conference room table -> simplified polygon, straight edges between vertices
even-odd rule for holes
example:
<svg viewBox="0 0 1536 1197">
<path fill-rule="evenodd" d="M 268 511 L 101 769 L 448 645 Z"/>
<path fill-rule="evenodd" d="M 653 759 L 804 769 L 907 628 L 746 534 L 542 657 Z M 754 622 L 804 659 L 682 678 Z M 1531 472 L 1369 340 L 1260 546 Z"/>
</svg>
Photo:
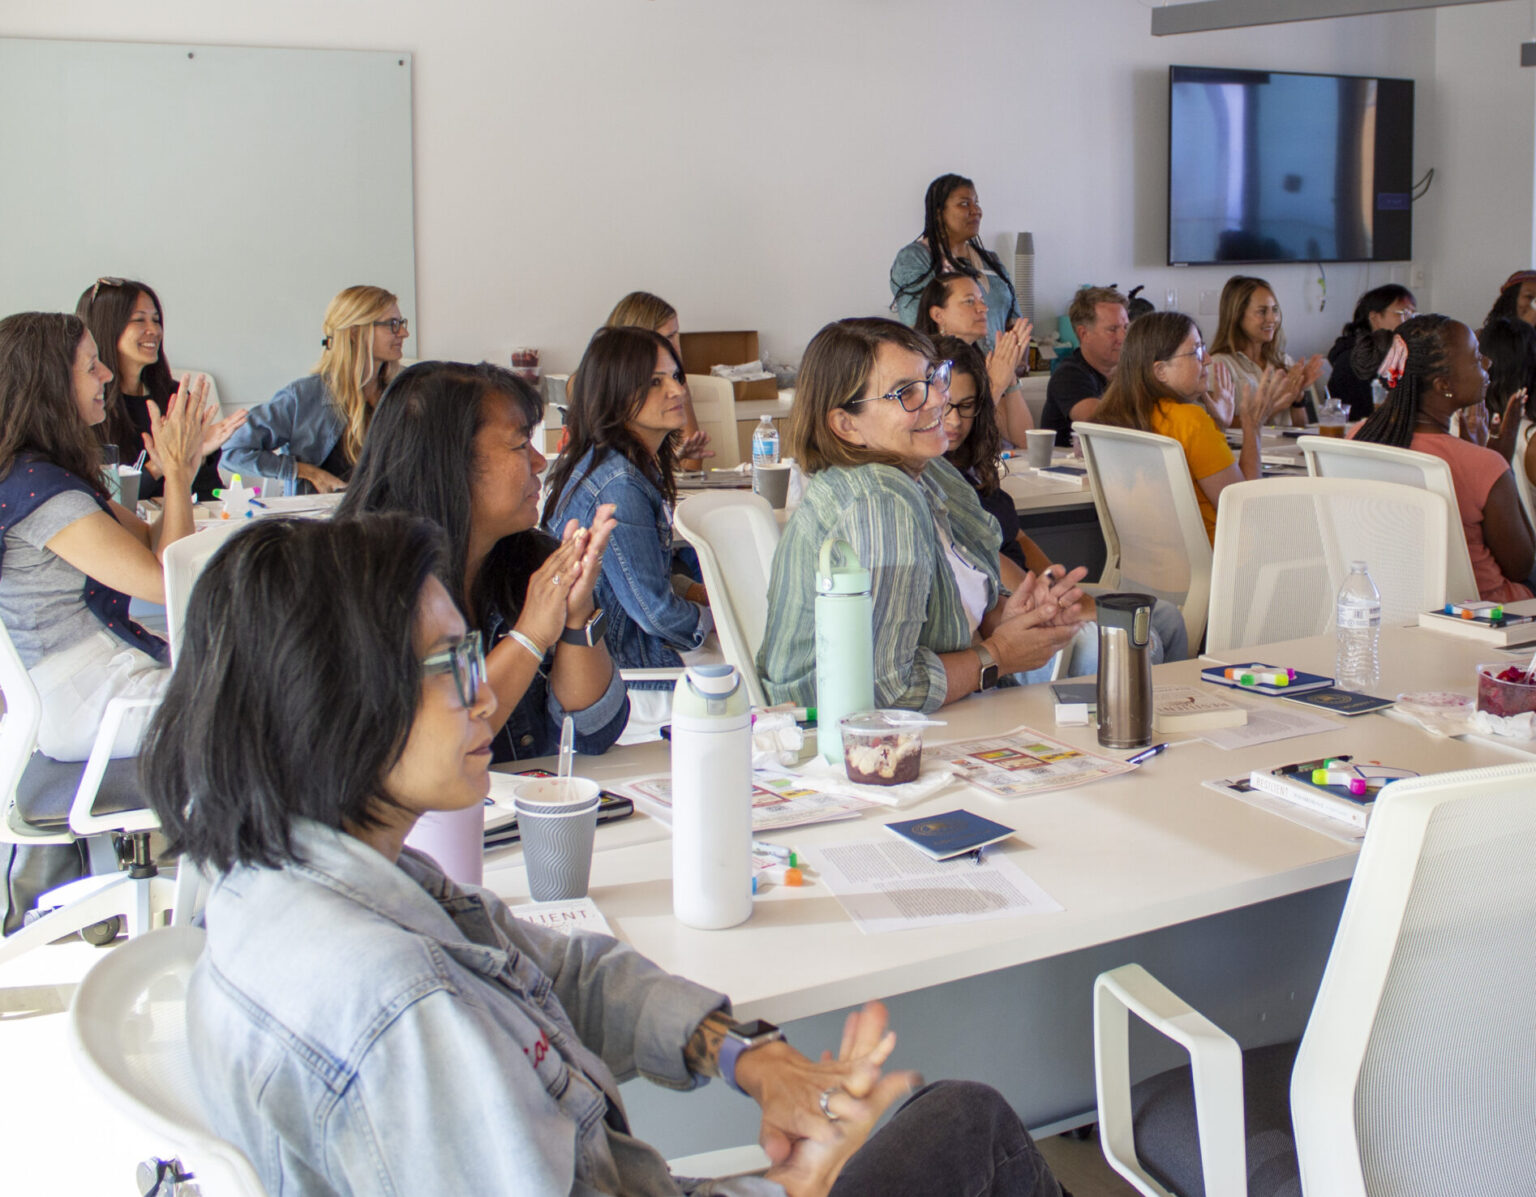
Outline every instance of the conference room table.
<svg viewBox="0 0 1536 1197">
<path fill-rule="evenodd" d="M 1329 730 L 1226 752 L 1190 735 L 1156 736 L 1173 746 L 1127 774 L 1068 789 L 1007 801 L 955 784 L 905 811 L 877 808 L 852 821 L 805 826 L 764 836 L 799 849 L 883 838 L 880 823 L 963 807 L 1018 829 L 999 849 L 1064 908 L 1060 911 L 877 934 L 863 934 L 823 883 L 761 893 L 748 923 L 722 932 L 690 929 L 672 917 L 670 837 L 665 826 L 640 814 L 598 830 L 590 894 L 618 937 L 668 969 L 730 994 L 739 1017 L 769 1017 L 808 1055 L 836 1046 L 843 1014 L 866 1000 L 887 998 L 900 1040 L 894 1063 L 926 1074 L 983 1080 L 1003 1090 L 1030 1127 L 1048 1133 L 1093 1120 L 1090 987 L 1097 972 L 1131 961 L 1143 963 L 1250 1047 L 1300 1036 L 1321 976 L 1358 848 L 1202 786 L 1203 782 L 1340 752 L 1425 773 L 1529 761 L 1527 747 L 1488 740 L 1435 738 L 1394 710 L 1350 719 L 1330 717 Z M 757 1124 L 753 1103 L 720 1088 L 708 1097 L 678 1095 L 635 1080 L 624 1089 L 636 1130 L 671 1156 L 754 1141 Z M 1428 689 L 1475 693 L 1474 666 L 1499 655 L 1464 639 L 1415 628 L 1383 629 L 1381 697 Z M 1049 685 L 974 695 L 941 711 L 946 726 L 928 728 L 928 745 L 1028 727 L 1077 747 L 1099 751 L 1093 727 L 1056 727 Z M 669 769 L 669 745 L 655 742 L 577 759 L 576 772 L 608 784 Z M 1334 648 L 1332 636 L 1251 648 L 1223 663 L 1255 661 L 1331 674 Z M 510 849 L 486 856 L 486 884 L 515 904 L 528 896 L 519 851 Z M 1155 683 L 1196 685 L 1204 660 L 1155 666 Z M 1140 1074 L 1178 1061 L 1168 1048 L 1150 1042 L 1132 1058 Z M 1283 701 L 1239 695 L 1249 705 Z"/>
</svg>

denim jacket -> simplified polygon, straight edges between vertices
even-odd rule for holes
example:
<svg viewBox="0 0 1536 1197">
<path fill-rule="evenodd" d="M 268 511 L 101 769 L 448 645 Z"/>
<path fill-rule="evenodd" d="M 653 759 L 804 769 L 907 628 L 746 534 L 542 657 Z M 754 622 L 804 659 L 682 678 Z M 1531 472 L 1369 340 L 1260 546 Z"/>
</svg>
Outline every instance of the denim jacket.
<svg viewBox="0 0 1536 1197">
<path fill-rule="evenodd" d="M 563 935 L 517 921 L 489 891 L 456 887 L 430 859 L 407 848 L 396 867 L 360 840 L 306 820 L 296 820 L 292 831 L 301 862 L 274 869 L 239 867 L 216 881 L 206 909 L 207 946 L 190 981 L 187 1016 L 195 1084 L 213 1130 L 242 1147 L 273 1197 L 350 1194 L 410 1197 L 426 1194 L 523 1195 L 783 1195 L 779 1185 L 759 1179 L 698 1183 L 671 1178 L 660 1154 L 630 1134 L 617 1084 L 637 1074 L 682 1091 L 701 1083 L 686 1068 L 682 1047 L 705 1014 L 726 1004 L 723 996 L 666 973 L 616 940 L 595 934 Z"/>
<path fill-rule="evenodd" d="M 245 424 L 233 433 L 222 449 L 222 465 L 227 471 L 244 475 L 247 482 L 255 475 L 283 481 L 286 495 L 308 492 L 309 487 L 298 480 L 296 466 L 300 462 L 318 466 L 324 463 L 343 435 L 344 421 L 319 375 L 309 375 L 282 388 L 269 402 L 250 410 Z"/>
<path fill-rule="evenodd" d="M 610 451 L 594 468 L 591 451 L 578 462 L 567 483 L 548 527 L 556 535 L 570 517 L 589 526 L 599 504 L 614 503 L 617 525 L 609 541 L 595 594 L 598 604 L 607 612 L 608 627 L 605 639 L 611 657 L 620 668 L 661 668 L 682 666 L 679 652 L 698 648 L 715 625 L 709 608 L 686 600 L 672 590 L 671 512 L 660 491 L 622 454 Z M 672 689 L 671 682 L 640 683 L 632 688 Z"/>
</svg>

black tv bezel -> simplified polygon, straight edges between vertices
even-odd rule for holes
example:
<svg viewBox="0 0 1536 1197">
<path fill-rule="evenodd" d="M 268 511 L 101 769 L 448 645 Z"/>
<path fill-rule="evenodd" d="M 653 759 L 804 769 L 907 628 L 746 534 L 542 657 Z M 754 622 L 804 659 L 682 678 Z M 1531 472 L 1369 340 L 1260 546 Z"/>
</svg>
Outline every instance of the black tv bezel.
<svg viewBox="0 0 1536 1197">
<path fill-rule="evenodd" d="M 1167 266 L 1232 266 L 1319 261 L 1324 264 L 1404 262 L 1412 260 L 1413 231 L 1412 226 L 1413 149 L 1416 120 L 1415 103 L 1416 95 L 1414 79 L 1274 69 L 1180 64 L 1169 64 L 1165 148 L 1165 253 Z M 1372 80 L 1378 84 L 1378 104 L 1382 104 L 1384 88 L 1389 95 L 1396 90 L 1399 104 L 1406 100 L 1406 119 L 1392 131 L 1398 135 L 1389 139 L 1378 123 L 1375 163 L 1378 195 L 1390 191 L 1409 195 L 1408 205 L 1400 210 L 1376 210 L 1372 257 L 1342 257 L 1315 259 L 1281 258 L 1174 259 L 1172 252 L 1172 144 L 1173 140 L 1172 89 L 1178 71 L 1231 75 L 1282 75 L 1334 79 Z M 1381 239 L 1376 231 L 1385 223 L 1407 240 L 1408 257 L 1375 256 L 1375 250 Z M 1392 185 L 1381 185 L 1384 178 Z"/>
</svg>

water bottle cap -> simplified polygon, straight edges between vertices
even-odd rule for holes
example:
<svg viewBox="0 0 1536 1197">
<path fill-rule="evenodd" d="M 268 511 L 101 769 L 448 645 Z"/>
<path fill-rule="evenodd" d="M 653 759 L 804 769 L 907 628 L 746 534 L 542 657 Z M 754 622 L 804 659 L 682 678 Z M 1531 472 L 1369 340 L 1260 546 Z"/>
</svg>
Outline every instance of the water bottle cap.
<svg viewBox="0 0 1536 1197">
<path fill-rule="evenodd" d="M 818 564 L 816 585 L 818 593 L 855 595 L 869 593 L 871 589 L 871 577 L 869 571 L 861 566 L 853 548 L 848 542 L 829 536 L 821 547 Z"/>
<path fill-rule="evenodd" d="M 686 671 L 689 683 L 701 696 L 715 698 L 727 697 L 735 691 L 741 682 L 734 667 L 728 664 L 707 664 L 688 667 Z"/>
</svg>

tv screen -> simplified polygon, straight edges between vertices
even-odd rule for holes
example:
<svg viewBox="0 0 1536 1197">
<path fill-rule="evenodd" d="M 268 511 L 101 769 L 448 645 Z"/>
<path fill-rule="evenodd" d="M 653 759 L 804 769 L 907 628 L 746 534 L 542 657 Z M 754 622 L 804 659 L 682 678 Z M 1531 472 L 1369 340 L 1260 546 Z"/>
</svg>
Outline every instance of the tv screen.
<svg viewBox="0 0 1536 1197">
<path fill-rule="evenodd" d="M 1168 262 L 1172 264 L 1250 263 L 1288 261 L 1389 261 L 1410 259 L 1414 83 L 1410 80 L 1171 66 L 1170 73 Z"/>
</svg>

